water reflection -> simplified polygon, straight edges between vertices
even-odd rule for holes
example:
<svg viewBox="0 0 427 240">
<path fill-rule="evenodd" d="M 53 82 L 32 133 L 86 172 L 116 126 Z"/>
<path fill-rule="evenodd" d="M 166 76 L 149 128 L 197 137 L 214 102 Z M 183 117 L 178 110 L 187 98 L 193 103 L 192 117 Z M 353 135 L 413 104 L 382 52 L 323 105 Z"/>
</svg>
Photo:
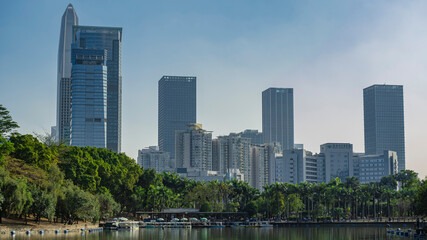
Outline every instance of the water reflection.
<svg viewBox="0 0 427 240">
<path fill-rule="evenodd" d="M 232 239 L 241 240 L 260 239 L 264 240 L 268 239 L 290 239 L 294 240 L 317 239 L 321 240 L 332 239 L 350 239 L 354 240 L 363 239 L 399 239 L 399 237 L 387 235 L 385 228 L 371 227 L 320 227 L 316 228 L 308 227 L 306 228 L 233 228 L 211 229 L 204 228 L 198 229 L 143 229 L 132 231 L 111 231 L 87 233 L 70 233 L 66 234 L 62 233 L 58 234 L 48 233 L 41 235 L 35 232 L 28 236 L 24 233 L 18 233 L 13 239 L 17 240 L 70 240 L 100 240 L 155 239 L 189 239 L 193 240 L 218 239 Z M 9 235 L 1 235 L 0 239 L 11 239 L 13 238 Z"/>
</svg>

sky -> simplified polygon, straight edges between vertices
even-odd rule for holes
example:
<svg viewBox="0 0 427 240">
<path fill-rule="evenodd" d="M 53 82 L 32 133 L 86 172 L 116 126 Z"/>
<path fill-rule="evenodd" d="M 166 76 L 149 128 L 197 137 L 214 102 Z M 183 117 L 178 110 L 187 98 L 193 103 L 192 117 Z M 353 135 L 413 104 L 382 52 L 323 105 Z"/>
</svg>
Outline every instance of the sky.
<svg viewBox="0 0 427 240">
<path fill-rule="evenodd" d="M 19 123 L 21 133 L 48 133 L 56 120 L 57 58 L 61 17 L 70 1 L 76 10 L 81 25 L 123 27 L 122 56 L 123 95 L 122 128 L 122 151 L 136 159 L 138 149 L 157 144 L 157 84 L 162 75 L 188 75 L 197 77 L 197 121 L 216 136 L 251 129 L 262 130 L 261 107 L 261 92 L 270 87 L 294 88 L 295 141 L 314 153 L 318 152 L 321 144 L 329 142 L 352 142 L 355 152 L 364 152 L 363 113 L 363 89 L 373 84 L 398 84 L 404 86 L 406 167 L 419 173 L 421 178 L 427 175 L 427 157 L 424 151 L 427 134 L 427 14 L 427 1 L 341 1 L 226 0 L 162 1 L 82 1 L 43 0 L 33 1 L 3 1 L 0 13 L 0 103 L 9 109 L 14 120 Z"/>
</svg>

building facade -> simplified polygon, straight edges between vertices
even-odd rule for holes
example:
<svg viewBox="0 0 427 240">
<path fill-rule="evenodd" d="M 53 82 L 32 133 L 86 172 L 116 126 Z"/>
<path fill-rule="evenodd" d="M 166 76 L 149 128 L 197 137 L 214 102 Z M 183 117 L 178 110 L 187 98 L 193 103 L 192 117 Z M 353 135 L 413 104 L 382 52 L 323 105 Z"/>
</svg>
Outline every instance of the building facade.
<svg viewBox="0 0 427 240">
<path fill-rule="evenodd" d="M 271 143 L 259 145 L 251 144 L 250 149 L 250 175 L 251 179 L 249 181 L 250 185 L 262 191 L 264 186 L 271 184 L 275 182 L 275 158 L 277 154 L 281 151 L 280 144 L 276 143 Z"/>
<path fill-rule="evenodd" d="M 235 133 L 231 133 L 226 136 L 220 136 L 215 140 L 213 142 L 213 147 L 214 151 L 213 158 L 213 163 L 214 169 L 218 169 L 219 173 L 226 173 L 237 170 L 244 175 L 244 178 L 249 184 L 251 180 L 251 169 L 250 148 L 251 146 L 250 139 L 241 137 L 240 134 Z"/>
<path fill-rule="evenodd" d="M 167 172 L 173 172 L 175 171 L 175 167 L 170 158 L 170 154 L 166 152 L 159 151 L 158 147 L 156 146 L 150 146 L 150 147 L 140 150 L 138 150 L 138 155 L 137 162 L 140 167 L 146 169 L 154 169 L 159 173 L 166 171 Z"/>
<path fill-rule="evenodd" d="M 175 159 L 175 131 L 184 130 L 185 132 L 188 128 L 188 124 L 196 123 L 196 77 L 182 76 L 164 76 L 159 80 L 158 87 L 158 145 L 160 150 L 171 153 L 171 159 Z"/>
<path fill-rule="evenodd" d="M 277 182 L 285 182 L 289 183 L 296 184 L 303 182 L 318 183 L 318 174 L 317 157 L 312 155 L 312 153 L 303 149 L 289 149 L 283 151 L 283 154 L 276 157 L 276 163 L 275 173 Z"/>
<path fill-rule="evenodd" d="M 73 26 L 73 43 L 77 48 L 88 49 L 107 50 L 107 56 L 106 62 L 107 70 L 107 143 L 106 148 L 110 149 L 116 152 L 121 152 L 121 137 L 122 115 L 122 85 L 121 62 L 122 40 L 122 28 L 110 27 L 78 26 Z"/>
<path fill-rule="evenodd" d="M 57 109 L 55 138 L 60 142 L 65 144 L 69 144 L 70 137 L 71 117 L 71 70 L 72 66 L 71 59 L 71 47 L 73 36 L 73 25 L 78 25 L 79 21 L 78 17 L 71 3 L 69 4 L 66 9 L 62 17 L 60 35 L 59 41 L 58 58 L 57 81 Z"/>
<path fill-rule="evenodd" d="M 333 179 L 337 178 L 337 177 L 344 181 L 346 177 L 354 176 L 353 161 L 353 145 L 349 143 L 328 143 L 320 145 L 320 157 L 324 158 L 325 176 L 324 175 L 325 182 L 329 182 Z"/>
<path fill-rule="evenodd" d="M 383 154 L 365 155 L 366 154 L 355 155 L 353 160 L 354 162 L 355 177 L 357 177 L 362 184 L 372 182 L 380 182 L 382 177 L 395 174 L 398 172 L 398 161 L 397 152 L 385 150 Z"/>
<path fill-rule="evenodd" d="M 212 171 L 212 132 L 202 129 L 202 124 L 189 124 L 187 131 L 177 130 L 175 133 L 175 160 L 177 168 L 184 168 L 201 171 Z"/>
<path fill-rule="evenodd" d="M 105 148 L 107 143 L 107 68 L 106 64 L 107 54 L 107 50 L 83 49 L 73 48 L 71 56 L 72 65 L 71 82 L 71 140 L 70 142 L 72 146 L 78 146 L 82 147 L 87 146 Z"/>
<path fill-rule="evenodd" d="M 397 152 L 399 167 L 399 171 L 405 169 L 405 144 L 404 121 L 404 111 L 403 86 L 399 85 L 373 85 L 363 90 L 364 108 L 364 116 L 365 150 L 365 154 L 382 154 L 384 150 L 389 150 Z"/>
<path fill-rule="evenodd" d="M 247 138 L 251 140 L 251 144 L 255 144 L 260 145 L 264 143 L 264 141 L 262 133 L 257 130 L 255 130 L 247 129 L 240 133 L 240 136 L 244 138 Z"/>
<path fill-rule="evenodd" d="M 262 92 L 262 130 L 264 141 L 264 143 L 279 142 L 284 150 L 294 148 L 294 117 L 293 94 L 293 88 L 270 88 Z"/>
</svg>

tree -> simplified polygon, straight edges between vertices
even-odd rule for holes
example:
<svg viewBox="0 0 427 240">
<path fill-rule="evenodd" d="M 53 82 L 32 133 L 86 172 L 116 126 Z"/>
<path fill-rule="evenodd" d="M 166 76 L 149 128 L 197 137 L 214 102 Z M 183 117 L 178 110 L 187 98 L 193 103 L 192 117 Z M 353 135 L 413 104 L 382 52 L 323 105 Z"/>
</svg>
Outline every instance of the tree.
<svg viewBox="0 0 427 240">
<path fill-rule="evenodd" d="M 422 182 L 422 183 L 418 188 L 416 196 L 416 213 L 423 216 L 427 216 L 427 179 Z"/>
<path fill-rule="evenodd" d="M 57 208 L 58 217 L 60 217 L 68 223 L 71 224 L 79 220 L 95 222 L 99 220 L 100 206 L 97 198 L 93 196 L 93 195 L 82 190 L 69 181 L 64 185 L 61 191 L 63 193 L 58 197 Z"/>
<path fill-rule="evenodd" d="M 44 170 L 48 170 L 52 164 L 56 163 L 56 153 L 51 149 L 31 135 L 15 135 L 10 137 L 10 140 L 14 145 L 15 150 L 11 154 L 11 156 L 25 161 L 26 162 L 40 168 Z"/>
<path fill-rule="evenodd" d="M 1 137 L 1 133 L 0 135 L 0 166 L 6 165 L 5 164 L 4 159 L 4 155 L 14 151 L 13 143 L 12 143 L 6 139 Z"/>
<path fill-rule="evenodd" d="M 33 203 L 33 199 L 31 193 L 28 188 L 26 179 L 14 179 L 9 177 L 8 174 L 3 172 L 4 173 L 0 173 L 0 179 L 2 183 L 1 190 L 3 197 L 4 195 L 4 200 L 2 205 L 0 208 L 0 219 L 7 214 L 15 214 L 21 216 L 29 211 L 30 207 Z"/>
<path fill-rule="evenodd" d="M 36 186 L 32 186 L 31 189 L 32 196 L 34 200 L 33 204 L 32 204 L 30 212 L 32 213 L 35 218 L 35 222 L 40 222 L 41 217 L 42 218 L 48 218 L 46 219 L 51 220 L 54 218 L 55 214 L 56 202 L 57 200 L 55 195 L 54 194 L 47 191 Z"/>
<path fill-rule="evenodd" d="M 400 182 L 403 189 L 408 188 L 414 187 L 418 182 L 418 174 L 415 172 L 411 170 L 403 170 L 396 174 L 395 179 L 399 182 Z"/>
<path fill-rule="evenodd" d="M 116 214 L 117 214 L 120 209 L 120 204 L 116 203 L 113 198 L 111 194 L 108 192 L 106 193 L 102 193 L 97 195 L 98 200 L 100 205 L 100 217 L 104 219 L 107 219 L 112 217 Z"/>
<path fill-rule="evenodd" d="M 19 128 L 19 125 L 14 121 L 13 121 L 11 116 L 10 115 L 8 110 L 1 104 L 0 105 L 0 137 L 3 136 L 4 136 L 13 131 L 14 129 Z"/>
<path fill-rule="evenodd" d="M 212 212 L 212 208 L 211 204 L 207 201 L 205 201 L 205 202 L 201 204 L 200 211 L 201 212 Z"/>
</svg>

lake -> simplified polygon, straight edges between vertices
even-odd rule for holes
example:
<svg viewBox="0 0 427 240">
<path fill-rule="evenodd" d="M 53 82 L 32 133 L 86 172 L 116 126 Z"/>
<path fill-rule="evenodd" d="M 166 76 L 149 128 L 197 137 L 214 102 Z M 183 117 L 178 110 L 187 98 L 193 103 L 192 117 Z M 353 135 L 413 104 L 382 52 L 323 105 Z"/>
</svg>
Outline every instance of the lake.
<svg viewBox="0 0 427 240">
<path fill-rule="evenodd" d="M 72 240 L 97 240 L 104 239 L 109 240 L 146 239 L 190 239 L 194 240 L 213 239 L 232 239 L 239 240 L 260 239 L 264 240 L 271 239 L 290 239 L 294 240 L 317 239 L 335 239 L 333 240 L 345 239 L 410 239 L 390 235 L 386 233 L 386 228 L 374 227 L 318 227 L 296 228 L 278 228 L 230 228 L 214 229 L 204 228 L 182 229 L 177 228 L 167 229 L 142 229 L 130 231 L 123 230 L 117 231 L 108 231 L 87 233 L 77 233 L 77 232 L 65 234 L 61 232 L 60 234 L 46 233 L 42 235 L 34 231 L 30 237 L 23 233 L 19 233 L 13 238 L 17 240 L 41 239 L 46 240 L 54 239 L 57 240 L 61 239 Z M 0 236 L 0 239 L 12 239 L 10 234 Z"/>
</svg>

